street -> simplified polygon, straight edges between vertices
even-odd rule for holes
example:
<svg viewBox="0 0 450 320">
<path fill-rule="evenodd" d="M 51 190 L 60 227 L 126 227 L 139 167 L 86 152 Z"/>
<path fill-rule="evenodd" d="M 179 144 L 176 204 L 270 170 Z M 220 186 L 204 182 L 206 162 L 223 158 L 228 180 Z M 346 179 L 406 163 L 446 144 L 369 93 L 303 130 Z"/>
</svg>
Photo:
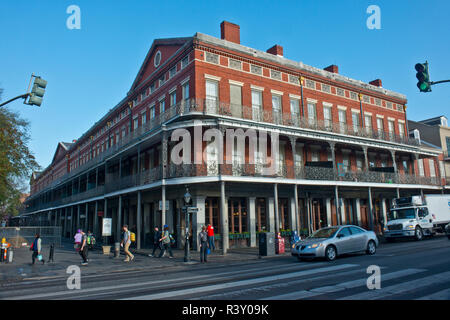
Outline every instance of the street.
<svg viewBox="0 0 450 320">
<path fill-rule="evenodd" d="M 180 259 L 163 259 L 164 265 L 160 267 L 154 267 L 152 257 L 136 256 L 137 264 L 145 267 L 138 269 L 132 263 L 123 265 L 122 270 L 103 269 L 105 271 L 87 272 L 95 266 L 96 252 L 90 255 L 93 260 L 88 267 L 81 267 L 81 289 L 68 290 L 67 285 L 69 275 L 44 278 L 29 278 L 18 281 L 3 282 L 0 299 L 28 300 L 33 299 L 55 300 L 65 299 L 76 300 L 111 299 L 154 300 L 160 299 L 193 300 L 290 300 L 307 299 L 346 300 L 399 299 L 412 300 L 416 299 L 445 300 L 450 299 L 450 242 L 447 237 L 438 236 L 420 241 L 400 241 L 393 243 L 382 243 L 373 257 L 365 254 L 343 256 L 331 263 L 322 260 L 300 262 L 294 257 L 287 254 L 282 256 L 257 258 L 244 261 L 223 259 L 219 260 L 212 259 L 206 264 L 200 264 L 196 261 L 190 264 L 183 264 Z M 372 275 L 367 272 L 367 267 L 372 265 L 379 266 L 381 271 L 381 289 L 369 290 L 367 286 L 367 279 Z"/>
</svg>

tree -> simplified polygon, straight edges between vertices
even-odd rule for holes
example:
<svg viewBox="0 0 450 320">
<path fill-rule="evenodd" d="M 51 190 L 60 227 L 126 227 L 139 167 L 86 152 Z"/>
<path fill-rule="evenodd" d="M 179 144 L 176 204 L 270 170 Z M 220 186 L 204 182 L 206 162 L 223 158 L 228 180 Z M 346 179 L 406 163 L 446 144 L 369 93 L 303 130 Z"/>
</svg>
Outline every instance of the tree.
<svg viewBox="0 0 450 320">
<path fill-rule="evenodd" d="M 17 215 L 20 207 L 20 200 L 24 187 L 32 172 L 40 168 L 27 145 L 30 139 L 29 128 L 29 123 L 27 120 L 20 118 L 19 114 L 11 111 L 5 107 L 1 107 L 0 110 L 0 216 L 13 215 Z M 2 89 L 0 89 L 0 99 L 1 97 Z"/>
</svg>

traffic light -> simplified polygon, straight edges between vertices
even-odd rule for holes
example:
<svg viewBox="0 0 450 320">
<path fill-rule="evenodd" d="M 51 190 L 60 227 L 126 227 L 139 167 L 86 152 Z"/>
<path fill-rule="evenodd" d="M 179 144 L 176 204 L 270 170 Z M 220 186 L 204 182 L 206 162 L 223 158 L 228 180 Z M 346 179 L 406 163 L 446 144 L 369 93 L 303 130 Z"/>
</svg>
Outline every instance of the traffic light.
<svg viewBox="0 0 450 320">
<path fill-rule="evenodd" d="M 35 77 L 34 83 L 27 104 L 32 105 L 40 106 L 42 102 L 45 91 L 46 85 L 47 85 L 47 81 L 39 77 Z"/>
<path fill-rule="evenodd" d="M 415 66 L 415 68 L 417 72 L 416 76 L 419 81 L 417 84 L 418 89 L 419 88 L 420 92 L 431 92 L 431 87 L 429 74 L 428 67 L 428 62 L 426 62 L 422 64 L 418 62 Z"/>
</svg>

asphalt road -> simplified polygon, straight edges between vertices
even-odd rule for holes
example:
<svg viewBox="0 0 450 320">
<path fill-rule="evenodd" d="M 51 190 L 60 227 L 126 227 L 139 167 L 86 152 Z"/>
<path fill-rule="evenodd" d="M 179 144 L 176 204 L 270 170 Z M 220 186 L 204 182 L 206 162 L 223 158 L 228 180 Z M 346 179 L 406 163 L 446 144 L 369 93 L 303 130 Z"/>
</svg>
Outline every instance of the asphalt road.
<svg viewBox="0 0 450 320">
<path fill-rule="evenodd" d="M 347 300 L 400 299 L 412 300 L 417 299 L 450 300 L 450 241 L 445 237 L 436 237 L 419 242 L 409 241 L 381 244 L 375 255 L 369 256 L 364 254 L 343 256 L 331 263 L 323 260 L 300 262 L 294 257 L 286 256 L 267 258 L 252 261 L 182 265 L 165 269 L 132 270 L 110 271 L 94 274 L 84 275 L 81 267 L 81 289 L 68 290 L 67 285 L 67 276 L 59 278 L 21 281 L 3 284 L 0 294 L 0 299 L 42 299 L 46 300 L 75 299 L 121 299 L 144 300 L 170 299 L 185 300 L 280 300 L 315 299 Z M 367 281 L 372 274 L 367 272 L 367 268 L 372 265 L 378 266 L 380 270 L 380 289 L 368 290 Z"/>
</svg>

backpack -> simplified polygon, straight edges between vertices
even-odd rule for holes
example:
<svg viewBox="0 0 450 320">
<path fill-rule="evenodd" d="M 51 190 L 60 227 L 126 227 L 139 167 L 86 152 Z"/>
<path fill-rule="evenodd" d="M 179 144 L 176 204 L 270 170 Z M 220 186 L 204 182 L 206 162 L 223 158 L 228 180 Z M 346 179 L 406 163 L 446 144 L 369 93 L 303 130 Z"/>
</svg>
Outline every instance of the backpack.
<svg viewBox="0 0 450 320">
<path fill-rule="evenodd" d="M 208 238 L 207 239 L 207 234 L 206 232 L 201 232 L 200 234 L 202 243 L 203 242 L 207 242 Z"/>
<path fill-rule="evenodd" d="M 130 232 L 130 240 L 131 242 L 135 242 L 136 240 L 136 236 L 134 232 Z"/>
</svg>

